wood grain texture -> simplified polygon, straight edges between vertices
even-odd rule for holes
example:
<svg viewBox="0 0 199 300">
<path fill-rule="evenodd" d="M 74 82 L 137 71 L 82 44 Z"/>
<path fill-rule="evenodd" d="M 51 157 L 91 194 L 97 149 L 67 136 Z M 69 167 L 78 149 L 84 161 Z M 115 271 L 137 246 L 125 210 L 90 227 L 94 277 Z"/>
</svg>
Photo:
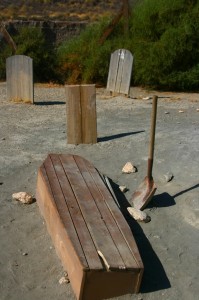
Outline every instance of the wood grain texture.
<svg viewBox="0 0 199 300">
<path fill-rule="evenodd" d="M 49 154 L 40 168 L 38 174 L 36 198 L 40 209 L 46 221 L 47 227 L 59 256 L 65 269 L 68 273 L 74 291 L 78 300 L 84 300 L 91 299 L 100 300 L 106 298 L 119 296 L 128 293 L 135 293 L 139 291 L 143 270 L 143 265 L 134 238 L 128 225 L 101 177 L 99 173 L 92 164 L 83 158 L 77 155 L 53 154 Z"/>
<path fill-rule="evenodd" d="M 81 109 L 81 103 L 80 86 L 78 85 L 72 85 L 68 86 L 65 86 L 66 97 L 67 117 L 67 143 L 70 144 L 80 144 L 83 142 L 82 139 L 82 135 L 81 114 L 82 116 Z"/>
<path fill-rule="evenodd" d="M 18 101 L 29 102 L 34 103 L 33 80 L 33 61 L 30 57 L 23 55 L 13 55 L 15 56 L 8 57 L 6 60 L 6 70 L 7 92 L 7 99 L 13 101 Z"/>
<path fill-rule="evenodd" d="M 107 90 L 113 93 L 114 94 L 125 94 L 127 97 L 129 94 L 130 84 L 132 72 L 133 61 L 133 57 L 130 51 L 129 51 L 125 49 L 118 49 L 111 54 L 107 84 Z"/>
<path fill-rule="evenodd" d="M 67 114 L 67 142 L 70 144 L 92 144 L 97 142 L 97 127 L 96 104 L 96 92 L 95 85 L 69 85 L 65 87 L 66 94 Z"/>
</svg>

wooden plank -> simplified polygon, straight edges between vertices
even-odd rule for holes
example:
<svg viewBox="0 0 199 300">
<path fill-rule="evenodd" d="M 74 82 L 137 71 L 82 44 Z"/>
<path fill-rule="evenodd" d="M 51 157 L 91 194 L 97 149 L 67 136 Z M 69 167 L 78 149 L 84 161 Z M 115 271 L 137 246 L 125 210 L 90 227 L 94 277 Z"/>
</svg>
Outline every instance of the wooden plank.
<svg viewBox="0 0 199 300">
<path fill-rule="evenodd" d="M 82 142 L 86 144 L 92 144 L 97 142 L 97 127 L 96 106 L 96 92 L 95 85 L 82 85 L 80 86 L 81 92 L 80 90 L 81 100 L 81 114 L 82 138 Z"/>
<path fill-rule="evenodd" d="M 58 155 L 54 154 L 49 154 L 52 162 L 63 194 L 65 199 L 66 205 L 71 217 L 75 230 L 80 242 L 87 261 L 90 269 L 94 269 L 99 270 L 103 269 L 101 262 L 94 244 L 84 219 L 83 218 L 76 199 L 72 190 L 69 182 L 63 168 L 62 164 Z"/>
<path fill-rule="evenodd" d="M 107 90 L 108 90 L 115 93 L 122 93 L 128 96 L 129 92 L 130 85 L 132 70 L 133 57 L 131 53 L 131 52 L 125 49 L 118 49 L 111 54 L 111 58 L 110 62 L 108 78 L 107 86 Z"/>
<path fill-rule="evenodd" d="M 131 81 L 132 68 L 133 64 L 133 57 L 130 51 L 124 49 L 124 53 L 125 53 L 124 57 L 123 70 L 122 79 L 120 87 L 120 93 L 127 95 L 129 94 L 129 90 Z"/>
<path fill-rule="evenodd" d="M 79 205 L 83 216 L 88 226 L 91 235 L 97 249 L 99 251 L 103 254 L 106 259 L 108 258 L 109 269 L 112 270 L 125 269 L 125 265 L 111 237 L 103 219 L 103 217 L 100 213 L 86 184 L 82 177 L 79 169 L 75 162 L 74 158 L 72 156 L 60 155 L 63 166 L 68 178 Z"/>
<path fill-rule="evenodd" d="M 115 87 L 117 76 L 119 64 L 120 56 L 120 50 L 115 50 L 111 55 L 109 70 L 108 77 L 107 86 L 107 90 L 113 92 L 115 91 Z"/>
<path fill-rule="evenodd" d="M 124 49 L 120 49 L 120 51 L 118 55 L 119 55 L 119 64 L 118 68 L 116 81 L 115 86 L 115 92 L 120 93 L 120 89 L 122 81 L 123 71 L 124 63 L 125 55 L 125 51 Z"/>
<path fill-rule="evenodd" d="M 96 169 L 91 165 L 93 164 L 90 164 L 89 169 L 87 167 L 88 161 L 87 161 L 81 157 L 76 155 L 74 158 L 87 185 L 100 212 L 104 221 L 113 240 L 124 262 L 126 267 L 128 270 L 132 270 L 136 268 L 137 264 L 127 244 L 110 211 L 106 204 L 104 197 L 93 178 L 89 171 L 94 169 Z M 107 189 L 105 185 L 101 188 L 104 189 L 102 190 Z M 108 257 L 105 258 L 109 261 Z M 101 178 L 98 179 L 101 180 Z"/>
<path fill-rule="evenodd" d="M 66 85 L 65 88 L 66 97 L 67 117 L 67 143 L 70 144 L 81 144 L 82 142 L 82 128 L 81 124 L 82 120 L 81 115 L 81 101 L 80 86 L 78 85 Z"/>
<path fill-rule="evenodd" d="M 112 215 L 126 242 L 130 249 L 132 254 L 134 257 L 136 263 L 135 267 L 140 268 L 141 265 L 143 268 L 143 264 L 133 235 L 129 226 L 119 209 L 115 202 L 113 201 L 112 197 L 107 189 L 104 189 L 104 184 L 103 180 L 99 177 L 99 174 L 97 170 L 88 162 L 87 166 L 90 173 L 91 173 L 94 180 L 104 198 L 109 209 Z"/>
<path fill-rule="evenodd" d="M 38 172 L 37 183 L 37 190 L 36 192 L 37 202 L 41 212 L 45 219 L 48 231 L 50 234 L 55 247 L 57 253 L 64 267 L 68 274 L 71 281 L 71 284 L 77 296 L 80 300 L 84 286 L 85 278 L 85 271 L 88 270 L 82 263 L 81 259 L 75 249 L 73 245 L 67 232 L 67 229 L 61 219 L 55 203 L 51 192 L 49 192 L 48 186 L 46 179 L 47 176 L 43 176 L 46 172 L 45 167 L 40 167 Z"/>
<path fill-rule="evenodd" d="M 81 245 L 77 236 L 76 230 L 75 229 L 73 225 L 73 221 L 72 220 L 65 201 L 61 188 L 50 157 L 48 156 L 46 160 L 44 162 L 44 167 L 45 167 L 51 189 L 53 196 L 60 218 L 64 225 L 66 233 L 68 236 L 71 242 L 74 247 L 74 252 L 76 252 L 79 257 L 84 268 L 88 268 L 88 264 L 86 259 Z"/>
</svg>

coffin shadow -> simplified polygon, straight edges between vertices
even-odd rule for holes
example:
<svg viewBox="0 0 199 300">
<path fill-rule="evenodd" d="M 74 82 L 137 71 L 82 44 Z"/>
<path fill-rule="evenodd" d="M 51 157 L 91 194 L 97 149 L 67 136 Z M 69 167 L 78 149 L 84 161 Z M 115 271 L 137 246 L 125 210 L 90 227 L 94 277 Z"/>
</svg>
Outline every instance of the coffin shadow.
<svg viewBox="0 0 199 300">
<path fill-rule="evenodd" d="M 149 241 L 145 235 L 140 225 L 128 214 L 127 209 L 130 205 L 122 192 L 120 191 L 119 186 L 110 179 L 109 179 L 112 189 L 116 197 L 116 203 L 120 208 L 132 232 L 138 247 L 144 266 L 144 273 L 142 282 L 140 290 L 141 293 L 147 293 L 156 291 L 170 288 L 171 286 L 170 282 L 167 276 L 163 266 L 161 262 L 152 247 Z"/>
</svg>

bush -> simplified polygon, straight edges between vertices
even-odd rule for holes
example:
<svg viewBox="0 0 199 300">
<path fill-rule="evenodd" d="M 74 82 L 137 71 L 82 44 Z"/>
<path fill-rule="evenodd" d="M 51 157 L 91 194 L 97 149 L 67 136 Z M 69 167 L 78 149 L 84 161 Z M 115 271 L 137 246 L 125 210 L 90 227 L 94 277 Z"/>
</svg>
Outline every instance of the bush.
<svg viewBox="0 0 199 300">
<path fill-rule="evenodd" d="M 132 48 L 135 58 L 134 78 L 135 84 L 158 88 L 174 90 L 197 90 L 199 86 L 199 78 L 198 74 L 199 68 L 199 38 L 198 34 L 199 30 L 199 1 L 189 0 L 166 0 L 145 0 L 142 4 L 138 6 L 134 12 L 133 21 L 131 31 L 134 44 Z"/>
<path fill-rule="evenodd" d="M 53 47 L 48 44 L 42 31 L 38 28 L 33 28 L 23 27 L 15 37 L 15 41 L 17 46 L 17 50 L 16 54 L 26 55 L 32 58 L 33 60 L 34 80 L 42 82 L 53 80 L 55 80 L 56 76 L 56 55 Z"/>
<path fill-rule="evenodd" d="M 10 47 L 11 46 L 8 46 L 2 39 L 0 42 L 1 42 L 0 49 L 0 80 L 5 80 L 6 78 L 6 61 L 7 57 L 11 56 L 12 55 L 12 51 Z"/>
<path fill-rule="evenodd" d="M 111 39 L 108 39 L 104 44 L 100 45 L 99 40 L 106 26 L 108 21 L 107 19 L 101 21 L 101 22 L 88 26 L 85 31 L 81 33 L 79 37 L 75 38 L 68 42 L 61 44 L 58 50 L 58 59 L 60 71 L 63 81 L 67 83 L 73 83 L 73 84 L 82 82 L 85 83 L 99 83 L 104 84 L 107 80 L 110 58 L 110 54 L 115 50 L 119 48 L 123 47 L 128 44 L 128 40 L 123 37 L 121 22 L 111 36 Z"/>
</svg>

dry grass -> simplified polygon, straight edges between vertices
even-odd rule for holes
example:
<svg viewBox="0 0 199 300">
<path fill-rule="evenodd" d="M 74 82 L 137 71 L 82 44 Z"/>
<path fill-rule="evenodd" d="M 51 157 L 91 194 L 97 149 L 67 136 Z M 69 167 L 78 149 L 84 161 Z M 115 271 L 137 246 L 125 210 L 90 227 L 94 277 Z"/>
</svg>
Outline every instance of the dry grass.
<svg viewBox="0 0 199 300">
<path fill-rule="evenodd" d="M 100 17 L 110 15 L 116 14 L 119 10 L 121 6 L 122 1 L 116 0 L 105 1 L 101 0 L 96 1 L 94 0 L 89 0 L 79 1 L 67 0 L 58 1 L 53 4 L 53 1 L 49 1 L 25 0 L 27 1 L 19 0 L 15 0 L 13 5 L 13 1 L 5 0 L 0 0 L 0 20 L 17 19 L 34 19 L 35 17 L 42 20 L 44 19 L 55 20 L 78 21 L 87 20 L 94 21 L 99 19 Z"/>
</svg>

